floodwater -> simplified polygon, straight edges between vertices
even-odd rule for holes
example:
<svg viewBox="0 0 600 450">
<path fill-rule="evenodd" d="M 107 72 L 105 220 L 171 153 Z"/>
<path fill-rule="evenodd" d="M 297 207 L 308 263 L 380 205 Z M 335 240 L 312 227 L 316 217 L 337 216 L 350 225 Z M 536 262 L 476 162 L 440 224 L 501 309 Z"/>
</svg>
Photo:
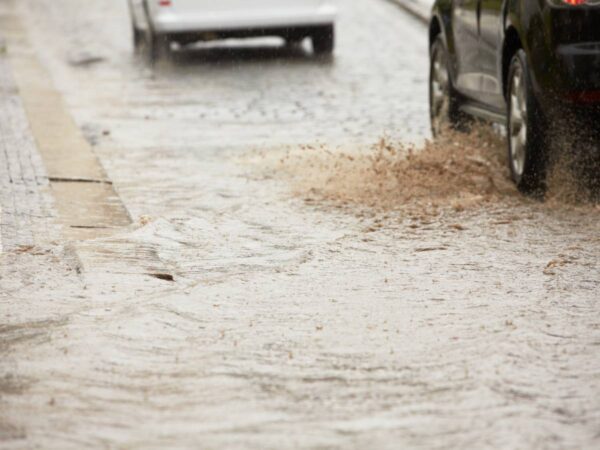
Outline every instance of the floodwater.
<svg viewBox="0 0 600 450">
<path fill-rule="evenodd" d="M 152 69 L 131 54 L 125 1 L 24 0 L 12 4 L 30 34 L 31 48 L 45 65 L 135 223 L 107 237 L 78 242 L 49 242 L 2 255 L 0 350 L 0 443 L 7 448 L 445 448 L 593 448 L 600 444 L 600 208 L 591 202 L 539 202 L 521 197 L 508 181 L 501 142 L 489 133 L 450 138 L 439 144 L 428 143 L 426 34 L 420 25 L 386 2 L 373 0 L 341 1 L 339 48 L 333 61 L 314 61 L 307 49 L 186 50 Z"/>
</svg>

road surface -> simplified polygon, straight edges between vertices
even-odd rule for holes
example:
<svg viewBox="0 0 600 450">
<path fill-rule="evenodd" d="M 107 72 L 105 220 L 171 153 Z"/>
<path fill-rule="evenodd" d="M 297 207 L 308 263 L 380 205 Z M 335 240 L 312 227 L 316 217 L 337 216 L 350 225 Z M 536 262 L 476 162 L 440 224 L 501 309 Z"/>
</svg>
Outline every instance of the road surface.
<svg viewBox="0 0 600 450">
<path fill-rule="evenodd" d="M 132 223 L 112 226 L 110 211 L 104 227 L 63 225 L 62 237 L 46 235 L 23 247 L 14 235 L 3 237 L 4 252 L 0 257 L 0 447 L 5 448 L 276 448 L 594 448 L 600 444 L 600 211 L 596 205 L 532 202 L 517 195 L 495 161 L 503 157 L 497 148 L 459 140 L 436 152 L 430 145 L 408 165 L 395 159 L 410 143 L 420 147 L 429 136 L 427 112 L 427 36 L 423 25 L 390 3 L 377 0 L 340 0 L 339 43 L 333 60 L 314 60 L 306 43 L 304 48 L 204 48 L 183 50 L 152 68 L 132 54 L 126 2 L 118 0 L 3 0 L 0 13 L 22 23 L 28 39 L 11 41 L 13 54 L 35 57 L 50 76 L 43 82 L 60 93 L 67 111 L 104 169 L 110 200 L 123 205 Z M 23 69 L 14 69 L 34 123 L 36 111 Z M 53 196 L 64 199 L 59 177 L 50 177 Z M 86 231 L 95 239 L 80 240 L 74 233 Z"/>
</svg>

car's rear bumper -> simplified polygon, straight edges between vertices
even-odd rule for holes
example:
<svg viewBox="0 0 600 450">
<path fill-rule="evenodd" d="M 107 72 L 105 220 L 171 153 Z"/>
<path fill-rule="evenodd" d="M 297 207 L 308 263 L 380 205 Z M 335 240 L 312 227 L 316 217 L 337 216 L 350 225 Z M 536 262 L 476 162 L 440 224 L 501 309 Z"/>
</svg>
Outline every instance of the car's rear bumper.
<svg viewBox="0 0 600 450">
<path fill-rule="evenodd" d="M 559 84 L 565 91 L 596 91 L 600 92 L 600 42 L 587 42 L 582 43 L 563 45 L 559 45 L 556 50 L 557 68 L 558 75 L 561 79 Z"/>
<path fill-rule="evenodd" d="M 528 40 L 528 51 L 539 89 L 539 95 L 544 101 L 589 104 L 600 103 L 600 0 L 588 0 L 584 5 L 569 5 L 563 0 L 546 0 L 541 12 L 544 22 L 543 27 L 544 33 L 530 33 Z"/>
<path fill-rule="evenodd" d="M 172 41 L 185 45 L 200 41 L 205 41 L 220 40 L 232 38 L 272 37 L 270 36 L 280 37 L 286 39 L 299 40 L 313 35 L 319 32 L 324 25 L 315 25 L 311 26 L 303 25 L 302 26 L 284 27 L 275 27 L 225 30 L 205 31 L 182 31 L 163 33 L 161 35 Z"/>
<path fill-rule="evenodd" d="M 278 28 L 291 28 L 296 27 L 325 25 L 334 23 L 336 16 L 336 9 L 331 6 L 324 6 L 314 10 L 287 10 L 267 12 L 261 11 L 250 14 L 246 13 L 238 16 L 234 14 L 221 12 L 200 14 L 178 14 L 172 11 L 163 11 L 155 15 L 152 19 L 153 28 L 155 32 L 163 34 L 189 33 L 196 32 L 212 32 L 242 30 L 260 30 Z"/>
<path fill-rule="evenodd" d="M 549 105 L 570 105 L 587 109 L 594 110 L 600 107 L 600 42 L 586 42 L 573 44 L 558 45 L 547 57 L 542 54 L 534 55 L 539 60 L 534 62 L 536 69 L 534 74 L 537 96 L 541 102 Z"/>
</svg>

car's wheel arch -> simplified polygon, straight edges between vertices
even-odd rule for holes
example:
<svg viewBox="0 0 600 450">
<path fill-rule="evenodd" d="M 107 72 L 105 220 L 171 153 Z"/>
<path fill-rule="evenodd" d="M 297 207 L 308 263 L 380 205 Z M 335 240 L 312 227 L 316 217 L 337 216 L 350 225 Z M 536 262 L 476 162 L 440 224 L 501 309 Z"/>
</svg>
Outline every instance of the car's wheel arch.
<svg viewBox="0 0 600 450">
<path fill-rule="evenodd" d="M 443 33 L 439 18 L 437 15 L 432 16 L 432 17 L 430 21 L 429 28 L 429 48 L 431 48 L 439 35 Z"/>
<path fill-rule="evenodd" d="M 519 49 L 523 49 L 523 43 L 516 27 L 509 23 L 504 33 L 504 37 L 501 56 L 502 59 L 501 63 L 503 92 L 506 99 L 508 92 L 508 77 L 512 59 Z"/>
<path fill-rule="evenodd" d="M 434 42 L 437 36 L 441 35 L 444 43 L 446 47 L 450 52 L 454 53 L 454 47 L 452 37 L 452 3 L 448 0 L 438 0 L 433 8 L 429 25 L 429 43 L 430 49 Z"/>
<path fill-rule="evenodd" d="M 452 31 L 451 12 L 451 3 L 449 2 L 442 1 L 435 5 L 429 25 L 429 47 L 430 51 L 438 36 L 441 38 L 450 58 L 450 62 L 449 66 L 451 79 L 455 80 L 456 76 L 455 51 Z"/>
</svg>

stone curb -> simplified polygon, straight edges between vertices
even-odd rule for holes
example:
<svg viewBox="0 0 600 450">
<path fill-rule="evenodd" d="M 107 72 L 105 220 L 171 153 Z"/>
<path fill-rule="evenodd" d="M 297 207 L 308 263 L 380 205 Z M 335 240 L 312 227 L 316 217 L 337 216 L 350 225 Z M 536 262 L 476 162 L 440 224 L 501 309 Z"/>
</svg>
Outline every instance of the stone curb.
<svg viewBox="0 0 600 450">
<path fill-rule="evenodd" d="M 29 125 L 21 96 L 14 77 L 12 65 L 9 60 L 7 41 L 1 36 L 3 50 L 0 54 L 0 237 L 3 253 L 24 246 L 31 246 L 43 241 L 51 240 L 57 236 L 56 229 L 53 224 L 53 212 L 51 196 L 48 191 L 49 185 L 48 177 Z"/>
<path fill-rule="evenodd" d="M 16 14 L 11 17 L 11 34 L 6 37 L 9 48 L 8 55 L 0 55 L 0 62 L 6 66 L 5 73 L 12 72 L 13 76 L 2 84 L 3 75 L 0 71 L 0 87 L 12 92 L 12 97 L 19 107 L 20 129 L 27 130 L 16 137 L 28 139 L 31 154 L 35 155 L 46 185 L 52 198 L 52 211 L 56 225 L 60 227 L 62 238 L 69 240 L 81 240 L 108 236 L 131 224 L 130 216 L 89 143 L 87 142 L 68 109 L 62 96 L 51 83 L 49 74 L 38 58 L 29 39 L 29 34 Z M 11 41 L 18 42 L 29 51 L 10 52 Z M 3 159 L 23 153 L 22 146 L 9 142 L 15 149 Z M 11 164 L 11 160 L 4 162 L 0 151 L 0 164 L 12 170 L 23 165 Z M 4 118 L 17 115 L 11 111 L 4 111 L 0 103 L 0 113 L 4 113 Z M 11 135 L 0 133 L 0 143 Z M 25 177 L 15 173 L 10 179 L 20 179 Z M 0 121 L 0 131 L 3 131 L 3 121 Z M 12 227 L 20 230 L 28 227 Z M 7 216 L 7 212 L 3 210 L 3 216 Z"/>
</svg>

